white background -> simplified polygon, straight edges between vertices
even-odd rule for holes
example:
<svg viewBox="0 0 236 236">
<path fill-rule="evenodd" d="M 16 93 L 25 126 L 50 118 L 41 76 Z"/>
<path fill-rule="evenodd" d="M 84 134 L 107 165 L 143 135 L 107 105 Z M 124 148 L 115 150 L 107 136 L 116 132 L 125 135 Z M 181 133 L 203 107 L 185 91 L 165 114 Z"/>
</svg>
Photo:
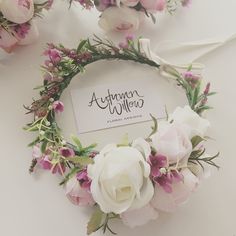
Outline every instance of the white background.
<svg viewBox="0 0 236 236">
<path fill-rule="evenodd" d="M 61 42 L 70 47 L 76 47 L 80 39 L 94 34 L 103 35 L 102 31 L 97 27 L 97 13 L 82 11 L 79 6 L 68 11 L 67 6 L 58 0 L 58 4 L 42 19 L 38 20 L 40 31 L 40 39 L 33 45 L 17 49 L 13 55 L 0 54 L 1 61 L 0 70 L 0 181 L 1 185 L 0 200 L 0 236 L 60 236 L 71 235 L 86 236 L 86 223 L 89 218 L 89 210 L 79 208 L 73 205 L 65 198 L 63 188 L 58 186 L 59 177 L 42 172 L 38 172 L 31 176 L 27 173 L 31 158 L 31 150 L 26 147 L 33 137 L 22 130 L 22 126 L 32 119 L 24 114 L 23 104 L 30 104 L 32 98 L 38 94 L 32 88 L 42 83 L 39 65 L 44 61 L 41 55 L 46 42 Z M 156 236 L 236 236 L 236 170 L 236 142 L 235 138 L 236 130 L 236 109 L 235 105 L 236 97 L 236 40 L 200 60 L 207 66 L 203 74 L 206 81 L 211 81 L 213 88 L 219 93 L 209 101 L 215 109 L 207 113 L 212 126 L 208 134 L 217 140 L 210 142 L 209 147 L 212 152 L 221 150 L 221 158 L 218 162 L 222 167 L 219 172 L 213 173 L 212 178 L 205 180 L 189 202 L 172 215 L 162 214 L 158 220 L 143 227 L 136 228 L 132 231 L 118 222 L 112 225 L 114 230 L 123 236 Z M 146 27 L 139 31 L 136 36 L 142 35 L 151 38 L 153 47 L 159 42 L 170 39 L 181 42 L 211 38 L 220 38 L 228 36 L 236 32 L 236 0 L 193 0 L 192 8 L 180 10 L 175 16 L 159 16 L 157 24 L 153 25 L 147 20 Z M 172 85 L 159 77 L 157 72 L 148 67 L 118 62 L 92 64 L 86 74 L 76 77 L 73 82 L 74 87 L 79 86 L 83 87 L 107 83 L 117 83 L 117 80 L 126 81 L 141 78 L 154 83 L 170 111 L 178 105 L 186 103 L 183 93 Z M 146 123 L 87 134 L 80 137 L 84 144 L 98 142 L 100 147 L 108 142 L 119 141 L 123 134 L 128 131 L 131 138 L 148 135 L 150 124 Z M 66 106 L 65 112 L 59 119 L 67 138 L 70 133 L 77 133 L 68 89 L 63 96 L 63 100 Z M 117 35 L 109 35 L 117 39 Z M 103 235 L 99 232 L 94 235 Z M 152 82 L 155 77 L 157 82 Z"/>
</svg>

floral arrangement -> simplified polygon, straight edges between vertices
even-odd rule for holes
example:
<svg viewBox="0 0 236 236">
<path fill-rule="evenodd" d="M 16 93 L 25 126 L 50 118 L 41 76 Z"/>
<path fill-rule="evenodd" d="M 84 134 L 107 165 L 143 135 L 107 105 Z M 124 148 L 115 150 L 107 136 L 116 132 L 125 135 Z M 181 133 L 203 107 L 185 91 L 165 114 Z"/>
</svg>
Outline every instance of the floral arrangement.
<svg viewBox="0 0 236 236">
<path fill-rule="evenodd" d="M 97 10 L 101 12 L 99 23 L 100 27 L 107 31 L 135 31 L 139 28 L 140 24 L 143 20 L 144 16 L 150 17 L 154 23 L 156 22 L 155 13 L 160 12 L 166 11 L 172 15 L 180 6 L 186 7 L 190 5 L 191 0 L 69 0 L 70 3 L 75 2 L 79 2 L 84 8 L 89 9 L 95 6 Z"/>
<path fill-rule="evenodd" d="M 96 35 L 94 41 L 88 39 L 82 40 L 76 49 L 68 49 L 61 45 L 49 44 L 44 54 L 47 58 L 42 68 L 44 73 L 42 86 L 38 87 L 40 98 L 33 101 L 32 105 L 26 108 L 34 117 L 33 121 L 26 126 L 25 130 L 37 133 L 37 137 L 29 146 L 33 147 L 33 159 L 29 170 L 34 173 L 36 166 L 43 169 L 62 176 L 61 185 L 65 186 L 65 194 L 72 203 L 79 206 L 93 206 L 94 211 L 87 225 L 87 231 L 88 235 L 100 229 L 114 233 L 109 224 L 110 220 L 115 219 L 122 220 L 124 224 L 133 227 L 144 224 L 158 217 L 159 211 L 172 212 L 189 199 L 190 196 L 206 173 L 207 167 L 212 166 L 219 168 L 215 161 L 219 154 L 213 155 L 208 155 L 205 146 L 207 139 L 206 132 L 211 123 L 201 115 L 212 107 L 207 105 L 208 98 L 216 93 L 210 91 L 210 83 L 202 88 L 203 81 L 201 75 L 194 73 L 190 67 L 185 71 L 180 71 L 167 64 L 159 64 L 150 58 L 148 53 L 143 46 L 143 39 L 136 40 L 129 36 L 118 47 L 111 41 L 99 39 Z M 126 137 L 120 142 L 106 145 L 100 152 L 95 149 L 96 143 L 85 147 L 76 136 L 71 136 L 72 142 L 65 140 L 56 121 L 57 114 L 63 112 L 64 106 L 60 99 L 63 92 L 70 83 L 74 76 L 85 71 L 86 66 L 100 60 L 119 60 L 132 61 L 150 66 L 168 74 L 185 92 L 189 104 L 184 107 L 177 107 L 173 113 L 167 115 L 166 120 L 157 121 L 154 117 L 151 133 L 145 138 L 140 137 L 131 141 Z"/>
<path fill-rule="evenodd" d="M 4 49 L 7 52 L 11 52 L 16 45 L 24 45 L 29 44 L 33 41 L 38 37 L 38 32 L 37 27 L 32 19 L 36 16 L 40 16 L 43 10 L 44 9 L 49 10 L 54 0 L 1 0 L 0 3 L 0 48 Z"/>
</svg>

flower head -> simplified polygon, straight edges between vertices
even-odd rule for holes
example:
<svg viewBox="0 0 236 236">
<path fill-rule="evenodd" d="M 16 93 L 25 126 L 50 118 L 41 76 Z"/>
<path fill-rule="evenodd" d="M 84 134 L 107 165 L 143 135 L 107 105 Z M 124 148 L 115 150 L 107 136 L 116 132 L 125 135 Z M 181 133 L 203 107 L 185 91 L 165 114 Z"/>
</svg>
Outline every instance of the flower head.
<svg viewBox="0 0 236 236">
<path fill-rule="evenodd" d="M 56 101 L 54 102 L 53 102 L 52 106 L 55 112 L 58 113 L 65 111 L 64 110 L 64 104 L 60 101 Z"/>
</svg>

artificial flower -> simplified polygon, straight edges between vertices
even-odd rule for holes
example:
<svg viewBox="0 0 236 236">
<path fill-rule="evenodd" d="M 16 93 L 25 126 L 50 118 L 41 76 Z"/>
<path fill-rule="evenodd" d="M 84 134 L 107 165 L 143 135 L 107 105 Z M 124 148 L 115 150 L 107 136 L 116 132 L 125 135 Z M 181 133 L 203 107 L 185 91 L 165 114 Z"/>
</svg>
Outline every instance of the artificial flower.
<svg viewBox="0 0 236 236">
<path fill-rule="evenodd" d="M 15 23 L 20 24 L 24 23 L 28 21 L 33 17 L 34 11 L 34 4 L 33 0 L 2 0 L 0 3 L 0 10 L 4 17 L 8 20 Z"/>
<path fill-rule="evenodd" d="M 153 220 L 157 219 L 159 215 L 157 211 L 149 204 L 145 206 L 139 209 L 138 209 L 127 211 L 121 214 L 121 218 L 124 224 L 132 228 L 143 225 L 147 223 L 151 220 Z"/>
<path fill-rule="evenodd" d="M 172 192 L 168 193 L 162 188 L 158 185 L 155 186 L 155 191 L 153 199 L 151 200 L 151 204 L 155 209 L 167 212 L 172 212 L 176 210 L 178 206 L 182 204 L 187 201 L 191 193 L 195 191 L 199 183 L 199 179 L 188 169 L 186 168 L 181 171 L 181 173 L 183 177 L 183 181 L 178 182 L 172 185 Z"/>
<path fill-rule="evenodd" d="M 54 101 L 52 105 L 53 110 L 57 113 L 60 113 L 64 111 L 64 104 L 60 101 Z"/>
<path fill-rule="evenodd" d="M 99 26 L 105 30 L 108 31 L 113 31 L 111 30 L 120 31 L 135 31 L 139 28 L 141 17 L 141 13 L 133 9 L 123 6 L 121 7 L 110 7 L 104 10 L 99 21 Z"/>
<path fill-rule="evenodd" d="M 26 45 L 30 44 L 34 42 L 38 39 L 39 35 L 38 27 L 37 26 L 34 21 L 32 21 L 28 23 L 29 25 L 29 29 L 28 31 L 23 38 L 20 39 L 18 43 L 20 45 Z"/>
<path fill-rule="evenodd" d="M 83 206 L 94 205 L 95 203 L 89 190 L 89 189 L 81 187 L 80 183 L 76 177 L 72 177 L 65 185 L 65 189 L 67 198 L 74 204 L 76 205 Z"/>
<path fill-rule="evenodd" d="M 178 123 L 182 125 L 185 130 L 188 134 L 190 139 L 195 136 L 198 135 L 202 137 L 204 137 L 206 133 L 206 132 L 210 126 L 210 122 L 200 116 L 189 107 L 191 106 L 185 106 L 184 108 L 178 107 L 175 110 L 170 116 L 169 120 L 173 120 L 173 123 Z"/>
<path fill-rule="evenodd" d="M 140 2 L 145 9 L 149 12 L 154 13 L 158 11 L 163 11 L 165 9 L 166 5 L 166 0 L 140 0 Z"/>
<path fill-rule="evenodd" d="M 4 49 L 5 51 L 9 53 L 12 52 L 12 51 L 17 44 L 18 41 L 16 37 L 12 34 L 4 29 L 5 28 L 0 27 L 0 48 Z"/>
<path fill-rule="evenodd" d="M 100 153 L 94 157 L 94 164 L 88 165 L 88 175 L 91 180 L 91 192 L 95 201 L 98 203 L 102 211 L 106 213 L 112 212 L 118 214 L 122 213 L 128 210 L 138 209 L 148 204 L 152 197 L 154 189 L 151 181 L 149 177 L 150 173 L 150 167 L 146 160 L 148 157 L 133 146 L 122 146 L 120 147 L 114 144 L 105 146 Z M 145 150 L 144 146 L 143 150 Z"/>
<path fill-rule="evenodd" d="M 177 163 L 182 160 L 185 164 L 186 164 L 189 157 L 192 151 L 192 145 L 190 140 L 185 130 L 181 125 L 174 123 L 170 123 L 166 121 L 163 121 L 158 124 L 158 132 L 151 136 L 152 142 L 153 147 L 156 149 L 157 153 L 161 155 L 166 156 L 169 163 Z"/>
</svg>

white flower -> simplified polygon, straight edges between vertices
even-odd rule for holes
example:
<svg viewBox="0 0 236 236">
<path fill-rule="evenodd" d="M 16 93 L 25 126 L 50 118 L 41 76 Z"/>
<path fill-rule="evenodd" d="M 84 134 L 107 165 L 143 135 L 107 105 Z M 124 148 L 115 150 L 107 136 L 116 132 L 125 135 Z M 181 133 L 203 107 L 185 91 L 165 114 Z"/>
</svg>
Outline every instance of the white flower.
<svg viewBox="0 0 236 236">
<path fill-rule="evenodd" d="M 99 26 L 106 31 L 114 31 L 112 30 L 119 31 L 135 31 L 139 28 L 141 16 L 142 13 L 139 12 L 133 9 L 126 7 L 110 7 L 106 9 L 105 9 L 101 16 L 100 20 L 99 21 Z"/>
<path fill-rule="evenodd" d="M 154 196 L 151 202 L 151 205 L 155 208 L 159 210 L 167 212 L 171 212 L 175 211 L 178 206 L 186 202 L 191 194 L 197 187 L 199 183 L 199 180 L 188 168 L 184 169 L 180 172 L 183 176 L 183 182 L 174 183 L 172 186 L 172 192 L 170 193 L 165 192 L 162 188 L 158 185 L 155 186 L 155 191 Z"/>
<path fill-rule="evenodd" d="M 34 5 L 33 0 L 2 0 L 0 3 L 0 10 L 5 18 L 8 20 L 18 24 L 20 24 L 24 23 L 28 21 L 33 17 L 34 11 Z"/>
<path fill-rule="evenodd" d="M 154 192 L 154 189 L 151 181 L 149 177 L 150 171 L 150 167 L 146 160 L 150 154 L 145 152 L 147 156 L 145 156 L 134 146 L 123 146 L 119 147 L 113 143 L 105 147 L 94 159 L 95 163 L 88 166 L 88 175 L 91 180 L 91 192 L 94 199 L 99 205 L 102 211 L 106 213 L 113 212 L 117 214 L 120 214 L 128 210 L 138 209 L 148 204 L 152 197 Z M 139 149 L 141 146 L 140 142 L 138 142 Z M 142 150 L 146 150 L 145 146 Z M 135 142 L 137 146 L 137 142 Z M 146 145 L 145 141 L 143 140 Z"/>
<path fill-rule="evenodd" d="M 182 124 L 185 126 L 186 132 L 188 132 L 190 139 L 195 136 L 198 135 L 202 137 L 204 137 L 205 134 L 210 125 L 210 122 L 207 120 L 201 117 L 188 106 L 183 107 L 185 108 L 177 107 L 176 109 L 170 117 L 171 118 L 169 119 Z"/>
<path fill-rule="evenodd" d="M 157 219 L 159 215 L 157 211 L 149 204 L 139 209 L 131 210 L 132 211 L 127 211 L 121 214 L 121 218 L 124 224 L 132 228 L 133 228 L 137 226 L 143 225 L 147 223 L 151 220 L 153 220 Z"/>
<path fill-rule="evenodd" d="M 153 147 L 156 149 L 157 153 L 166 156 L 170 164 L 173 163 L 177 163 L 177 162 L 182 160 L 182 162 L 187 163 L 187 161 L 192 151 L 192 144 L 190 140 L 182 126 L 178 124 L 172 123 L 170 123 L 166 121 L 163 121 L 158 124 L 158 132 L 151 136 L 152 142 Z"/>
</svg>

